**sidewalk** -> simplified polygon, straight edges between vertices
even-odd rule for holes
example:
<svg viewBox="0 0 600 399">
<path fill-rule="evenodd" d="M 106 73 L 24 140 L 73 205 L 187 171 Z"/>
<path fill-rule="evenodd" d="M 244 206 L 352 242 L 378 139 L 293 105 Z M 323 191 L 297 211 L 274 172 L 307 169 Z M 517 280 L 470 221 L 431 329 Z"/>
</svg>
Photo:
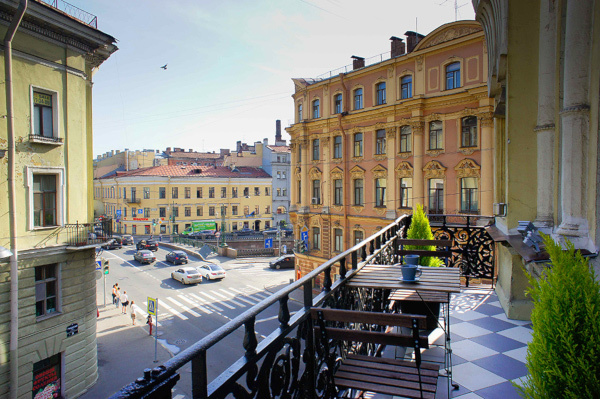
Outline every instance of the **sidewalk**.
<svg viewBox="0 0 600 399">
<path fill-rule="evenodd" d="M 100 316 L 97 325 L 98 367 L 98 381 L 84 394 L 80 398 L 87 399 L 106 398 L 119 390 L 124 386 L 143 376 L 143 368 L 153 368 L 163 363 L 172 356 L 159 342 L 157 355 L 158 363 L 153 363 L 155 352 L 154 336 L 150 337 L 148 333 L 148 326 L 138 313 L 135 326 L 133 326 L 130 313 L 124 314 L 113 305 L 108 304 L 105 308 L 99 307 Z"/>
</svg>

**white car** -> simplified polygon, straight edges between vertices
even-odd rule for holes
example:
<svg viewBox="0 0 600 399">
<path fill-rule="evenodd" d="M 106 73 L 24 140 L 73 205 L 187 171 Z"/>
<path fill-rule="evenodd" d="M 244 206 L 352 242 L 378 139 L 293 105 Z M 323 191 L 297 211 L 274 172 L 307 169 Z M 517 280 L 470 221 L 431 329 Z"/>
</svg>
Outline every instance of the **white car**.
<svg viewBox="0 0 600 399">
<path fill-rule="evenodd" d="M 202 283 L 202 276 L 195 268 L 191 267 L 184 267 L 177 270 L 171 273 L 171 278 L 178 281 L 185 285 L 188 284 Z"/>
<path fill-rule="evenodd" d="M 226 271 L 220 266 L 216 264 L 211 263 L 207 263 L 200 266 L 196 267 L 196 269 L 202 276 L 208 280 L 217 279 L 221 279 L 226 277 Z"/>
</svg>

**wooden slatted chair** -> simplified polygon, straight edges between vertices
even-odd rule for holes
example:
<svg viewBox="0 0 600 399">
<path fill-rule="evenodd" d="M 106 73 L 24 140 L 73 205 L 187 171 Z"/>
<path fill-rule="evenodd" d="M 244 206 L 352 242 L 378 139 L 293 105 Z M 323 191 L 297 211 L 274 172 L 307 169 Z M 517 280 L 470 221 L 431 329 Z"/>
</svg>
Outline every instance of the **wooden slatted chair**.
<svg viewBox="0 0 600 399">
<path fill-rule="evenodd" d="M 420 335 L 419 331 L 425 328 L 425 316 L 415 315 L 369 312 L 320 308 L 311 308 L 311 314 L 314 324 L 315 340 L 325 347 L 324 353 L 329 353 L 329 340 L 346 341 L 357 343 L 414 347 L 415 361 L 392 359 L 348 353 L 333 375 L 333 382 L 338 389 L 350 389 L 362 392 L 372 392 L 403 397 L 428 399 L 435 398 L 439 368 L 438 364 L 422 363 L 420 349 L 428 347 L 427 338 Z M 381 331 L 358 330 L 350 328 L 349 324 L 357 325 L 381 326 Z M 408 327 L 413 334 L 409 335 L 386 332 L 391 327 Z M 327 322 L 335 322 L 336 328 Z M 343 323 L 346 327 L 336 327 Z"/>
</svg>

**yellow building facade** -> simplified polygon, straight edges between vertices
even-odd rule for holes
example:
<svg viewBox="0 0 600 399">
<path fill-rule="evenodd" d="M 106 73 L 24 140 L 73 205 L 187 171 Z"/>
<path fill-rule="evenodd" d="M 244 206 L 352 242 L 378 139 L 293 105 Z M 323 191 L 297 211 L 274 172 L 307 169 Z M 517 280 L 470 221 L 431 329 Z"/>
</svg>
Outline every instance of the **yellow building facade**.
<svg viewBox="0 0 600 399">
<path fill-rule="evenodd" d="M 224 220 L 226 232 L 234 232 L 243 228 L 249 228 L 258 231 L 272 226 L 273 213 L 272 206 L 272 177 L 261 168 L 243 167 L 158 166 L 119 174 L 115 176 L 94 180 L 94 196 L 96 214 L 112 217 L 114 221 L 113 231 L 122 234 L 143 235 L 180 234 L 196 221 L 216 221 L 219 231 Z"/>
<path fill-rule="evenodd" d="M 77 397 L 97 380 L 95 246 L 75 247 L 70 237 L 71 225 L 93 222 L 92 147 L 92 74 L 116 50 L 115 39 L 97 29 L 94 24 L 76 19 L 41 2 L 29 1 L 27 9 L 16 9 L 18 2 L 0 1 L 0 35 L 12 44 L 3 48 L 0 65 L 5 95 L 0 96 L 0 114 L 6 116 L 0 126 L 0 246 L 9 248 L 13 255 L 6 259 L 0 259 L 0 353 L 0 397 L 32 398 L 44 390 L 63 397 Z M 83 11 L 77 18 L 85 17 Z"/>
</svg>

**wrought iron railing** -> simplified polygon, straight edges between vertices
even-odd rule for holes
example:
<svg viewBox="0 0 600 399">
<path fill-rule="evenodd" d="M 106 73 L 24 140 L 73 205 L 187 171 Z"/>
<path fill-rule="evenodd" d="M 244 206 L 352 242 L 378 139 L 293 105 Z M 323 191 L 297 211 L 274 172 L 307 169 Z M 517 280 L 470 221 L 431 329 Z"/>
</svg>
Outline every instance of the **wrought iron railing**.
<svg viewBox="0 0 600 399">
<path fill-rule="evenodd" d="M 67 246 L 78 247 L 99 244 L 103 244 L 112 238 L 112 219 L 102 219 L 104 220 L 92 223 L 83 223 L 67 224 L 63 227 L 67 235 Z"/>
<path fill-rule="evenodd" d="M 181 373 L 189 376 L 193 398 L 272 398 L 277 397 L 302 398 L 331 397 L 338 394 L 333 388 L 332 379 L 334 361 L 349 350 L 372 353 L 374 348 L 336 347 L 334 353 L 326 353 L 316 350 L 311 332 L 312 322 L 309 316 L 310 308 L 323 306 L 335 308 L 387 312 L 389 308 L 389 290 L 356 288 L 347 287 L 346 283 L 366 264 L 395 264 L 400 260 L 397 254 L 410 222 L 410 216 L 403 215 L 391 224 L 344 252 L 334 257 L 300 279 L 281 289 L 158 367 L 144 370 L 144 375 L 115 394 L 111 398 L 170 398 L 172 389 L 180 379 L 180 368 L 191 364 L 191 373 Z M 218 350 L 217 344 L 224 342 L 230 343 L 239 329 L 243 329 L 243 340 L 239 343 L 245 354 L 210 382 L 208 376 L 207 352 Z M 278 306 L 278 317 L 279 327 L 259 343 L 255 327 L 257 317 L 270 306 Z M 293 315 L 289 310 L 290 298 L 295 294 L 299 294 L 303 306 Z M 445 233 L 451 227 L 445 224 L 439 231 Z M 477 252 L 476 247 L 466 253 Z M 318 292 L 313 287 L 321 287 Z"/>
<path fill-rule="evenodd" d="M 97 29 L 97 16 L 87 12 L 67 2 L 62 0 L 40 0 L 44 3 L 51 6 L 56 9 L 76 19 L 85 24 Z"/>
</svg>

